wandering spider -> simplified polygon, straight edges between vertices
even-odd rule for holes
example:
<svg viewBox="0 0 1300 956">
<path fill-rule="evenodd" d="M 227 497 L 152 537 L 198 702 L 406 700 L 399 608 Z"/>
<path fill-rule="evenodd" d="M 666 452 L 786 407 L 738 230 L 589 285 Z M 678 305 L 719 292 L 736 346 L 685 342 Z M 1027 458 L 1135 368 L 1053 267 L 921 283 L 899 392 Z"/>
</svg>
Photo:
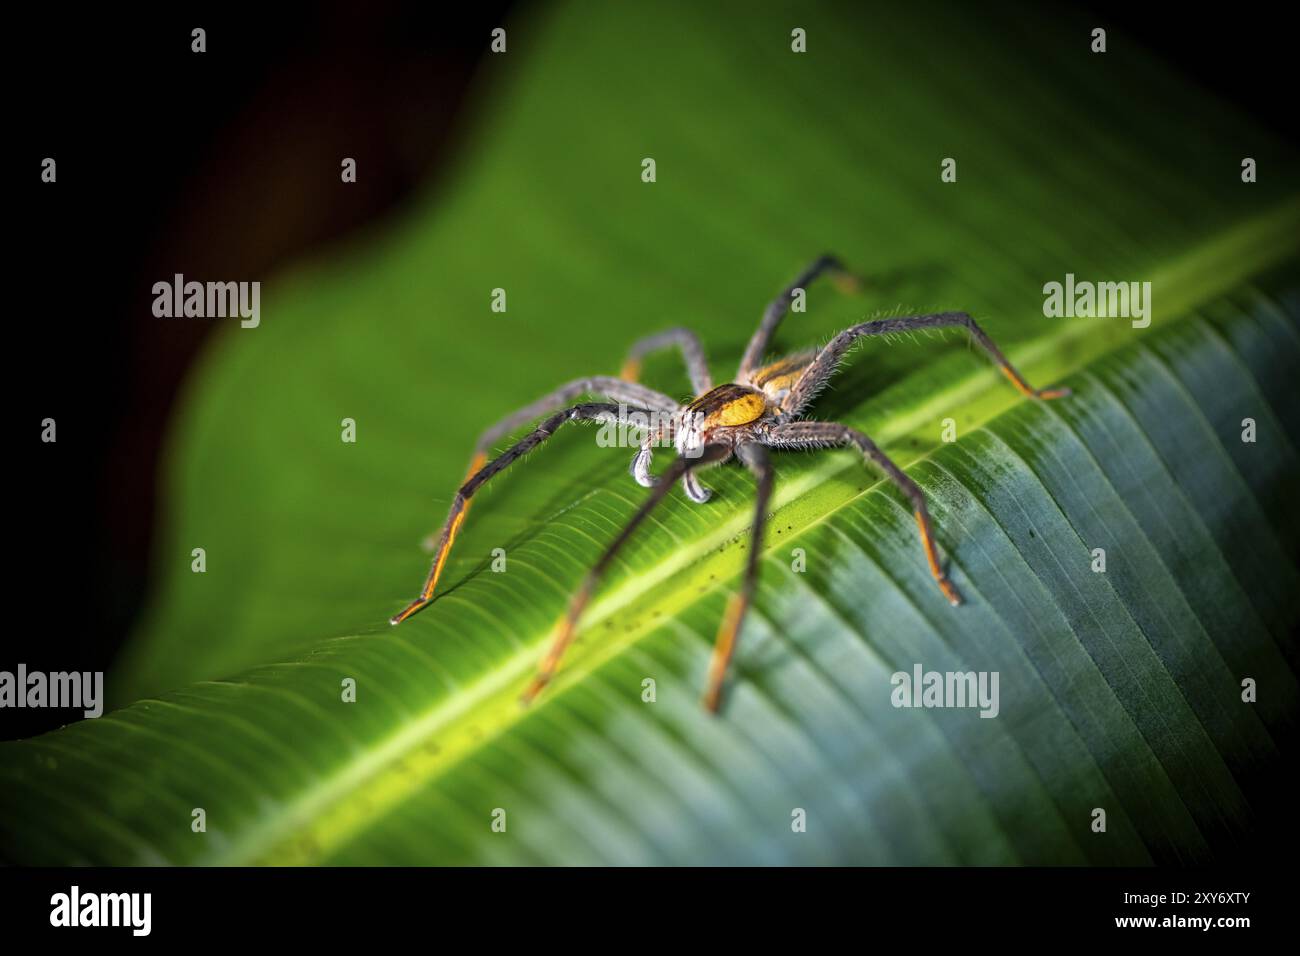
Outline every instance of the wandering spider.
<svg viewBox="0 0 1300 956">
<path fill-rule="evenodd" d="M 736 457 L 754 473 L 757 489 L 750 548 L 740 590 L 731 596 L 713 650 L 703 704 L 712 712 L 718 708 L 723 680 L 756 585 L 764 528 L 773 485 L 773 472 L 766 449 L 805 449 L 853 445 L 910 498 L 930 571 L 953 607 L 963 600 L 939 561 L 923 491 L 864 434 L 843 424 L 800 420 L 850 347 L 864 336 L 960 326 L 989 354 L 1016 388 L 1027 397 L 1050 399 L 1070 394 L 1068 389 L 1034 390 L 967 313 L 952 312 L 883 319 L 858 324 L 839 333 L 826 346 L 760 365 L 773 333 L 789 310 L 792 297 L 826 272 L 847 290 L 859 285 L 836 258 L 826 255 L 817 260 L 768 306 L 744 353 L 734 382 L 714 387 L 700 341 L 688 328 L 670 329 L 635 343 L 619 377 L 593 376 L 572 381 L 499 422 L 480 436 L 467 478 L 458 491 L 440 533 L 424 542 L 435 557 L 419 597 L 389 621 L 395 626 L 430 604 L 450 549 L 468 511 L 471 497 L 486 482 L 572 420 L 626 423 L 630 411 L 657 423 L 648 428 L 632 461 L 631 473 L 638 483 L 653 490 L 618 536 L 611 542 L 579 587 L 523 700 L 529 702 L 550 682 L 600 579 L 621 547 L 679 479 L 689 499 L 703 504 L 711 493 L 697 482 L 696 470 Z M 671 345 L 681 349 L 696 397 L 686 406 L 637 382 L 644 355 Z M 658 479 L 649 473 L 653 445 L 670 439 L 680 454 Z M 502 436 L 545 415 L 539 425 L 489 463 L 488 451 Z M 584 394 L 604 398 L 607 402 L 568 404 Z"/>
</svg>

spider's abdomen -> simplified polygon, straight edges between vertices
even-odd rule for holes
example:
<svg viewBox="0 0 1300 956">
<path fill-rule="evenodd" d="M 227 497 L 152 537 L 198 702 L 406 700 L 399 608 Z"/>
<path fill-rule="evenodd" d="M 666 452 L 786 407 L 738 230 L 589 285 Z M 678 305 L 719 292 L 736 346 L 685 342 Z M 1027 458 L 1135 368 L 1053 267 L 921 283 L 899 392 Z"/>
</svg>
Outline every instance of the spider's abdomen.
<svg viewBox="0 0 1300 956">
<path fill-rule="evenodd" d="M 708 430 L 712 428 L 743 425 L 751 423 L 762 417 L 768 406 L 767 399 L 763 392 L 743 385 L 725 383 L 697 398 L 687 406 L 686 411 L 696 416 L 702 430 Z"/>
</svg>

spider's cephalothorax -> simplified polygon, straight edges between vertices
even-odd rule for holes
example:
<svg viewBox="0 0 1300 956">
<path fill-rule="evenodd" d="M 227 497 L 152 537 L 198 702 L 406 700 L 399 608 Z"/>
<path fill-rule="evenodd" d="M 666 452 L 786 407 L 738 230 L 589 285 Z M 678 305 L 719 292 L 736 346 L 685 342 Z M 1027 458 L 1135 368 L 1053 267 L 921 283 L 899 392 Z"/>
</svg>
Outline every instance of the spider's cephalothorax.
<svg viewBox="0 0 1300 956">
<path fill-rule="evenodd" d="M 944 596 L 956 607 L 962 599 L 940 562 L 923 491 L 862 432 L 841 424 L 801 419 L 848 349 L 862 337 L 925 329 L 962 328 L 983 348 L 1022 395 L 1045 400 L 1070 394 L 1067 389 L 1034 390 L 969 315 L 960 311 L 866 321 L 843 331 L 822 348 L 797 354 L 763 365 L 762 358 L 793 297 L 825 271 L 847 288 L 856 288 L 857 280 L 832 256 L 823 256 L 806 269 L 767 309 L 745 351 L 734 382 L 714 387 L 699 339 L 688 329 L 671 329 L 635 343 L 619 377 L 597 376 L 575 380 L 502 420 L 480 437 L 467 478 L 459 489 L 440 533 L 425 541 L 435 557 L 419 597 L 390 620 L 396 625 L 433 602 L 438 580 L 474 493 L 488 480 L 571 421 L 599 421 L 629 424 L 628 412 L 661 423 L 646 430 L 631 466 L 632 475 L 652 492 L 618 536 L 608 546 L 577 591 L 524 698 L 528 702 L 550 681 L 602 574 L 621 547 L 678 480 L 691 500 L 706 503 L 710 493 L 697 482 L 696 470 L 736 457 L 754 473 L 757 487 L 752 537 L 740 590 L 732 596 L 719 631 L 711 662 L 704 704 L 712 711 L 719 706 L 722 683 L 755 588 L 773 472 L 767 450 L 849 446 L 857 449 L 903 491 L 912 504 L 928 566 Z M 678 346 L 684 357 L 696 397 L 685 406 L 637 382 L 643 355 L 666 346 Z M 678 456 L 658 478 L 650 472 L 653 446 L 671 440 Z M 533 421 L 533 429 L 489 462 L 488 451 L 503 436 Z M 582 395 L 604 400 L 571 404 Z"/>
<path fill-rule="evenodd" d="M 680 454 L 687 455 L 700 451 L 709 444 L 718 443 L 734 448 L 742 434 L 755 422 L 771 418 L 776 410 L 763 391 L 747 385 L 731 383 L 716 387 L 695 399 L 676 415 L 673 423 L 675 447 Z"/>
</svg>

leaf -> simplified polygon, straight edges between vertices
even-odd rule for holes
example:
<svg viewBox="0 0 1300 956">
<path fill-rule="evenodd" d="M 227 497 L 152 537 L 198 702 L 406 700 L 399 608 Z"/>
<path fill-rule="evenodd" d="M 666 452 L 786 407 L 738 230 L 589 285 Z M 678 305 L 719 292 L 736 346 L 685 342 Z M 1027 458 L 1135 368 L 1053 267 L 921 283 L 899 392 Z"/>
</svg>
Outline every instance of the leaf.
<svg viewBox="0 0 1300 956">
<path fill-rule="evenodd" d="M 1298 419 L 1290 379 L 1300 353 L 1295 197 L 1237 178 L 1243 143 L 1280 166 L 1282 149 L 1112 41 L 1105 80 L 1072 25 L 908 5 L 874 21 L 853 10 L 799 11 L 810 53 L 788 54 L 789 18 L 769 11 L 570 7 L 511 31 L 511 52 L 457 174 L 389 231 L 282 281 L 256 330 L 233 330 L 201 370 L 177 421 L 160 596 L 114 681 L 124 710 L 0 749 L 0 834 L 7 859 L 46 863 L 631 863 L 635 862 L 1128 863 L 1229 859 L 1259 841 L 1271 774 L 1294 749 Z M 596 447 L 589 430 L 562 434 L 503 477 L 476 503 L 433 608 L 395 630 L 384 622 L 418 586 L 427 559 L 412 546 L 442 516 L 480 429 L 568 377 L 613 370 L 633 338 L 673 323 L 699 327 L 721 377 L 733 366 L 762 307 L 805 261 L 829 248 L 871 277 L 869 299 L 840 298 L 819 284 L 781 332 L 783 348 L 819 341 L 871 311 L 971 310 L 1034 382 L 1071 384 L 1068 402 L 1025 403 L 957 337 L 862 347 L 815 413 L 866 429 L 923 484 L 966 606 L 953 611 L 935 590 L 902 499 L 846 452 L 782 455 L 759 595 L 718 720 L 697 707 L 711 640 L 744 555 L 753 482 L 738 468 L 709 473 L 715 500 L 699 508 L 674 495 L 606 580 L 556 686 L 530 711 L 515 701 L 574 585 L 643 498 L 625 472 L 630 453 Z M 1119 320 L 1044 318 L 1042 286 L 1069 273 L 1088 280 L 1152 281 L 1155 318 L 1147 330 Z M 892 707 L 890 675 L 914 666 L 999 673 L 1000 715 Z M 668 356 L 648 369 L 681 395 L 687 384 Z M 958 157 L 958 183 L 939 183 L 942 157 Z M 205 547 L 209 571 L 190 573 L 190 548 Z M 642 157 L 657 158 L 658 182 L 639 181 Z M 496 287 L 509 291 L 505 316 L 487 309 Z M 357 420 L 357 444 L 338 440 L 343 417 Z M 1258 703 L 1241 702 L 1243 678 L 1259 681 Z M 487 567 L 493 547 L 509 556 L 505 575 Z M 357 703 L 341 702 L 340 682 L 357 680 Z M 207 833 L 190 831 L 193 808 L 206 809 Z M 793 547 L 809 556 L 806 574 L 790 570 Z M 958 441 L 939 441 L 945 417 L 956 419 Z M 1257 421 L 1257 441 L 1240 441 L 1244 417 Z M 1106 834 L 1090 830 L 1096 807 L 1107 810 Z M 657 681 L 656 703 L 640 699 L 646 676 Z M 1090 570 L 1095 547 L 1107 553 L 1105 574 Z"/>
</svg>

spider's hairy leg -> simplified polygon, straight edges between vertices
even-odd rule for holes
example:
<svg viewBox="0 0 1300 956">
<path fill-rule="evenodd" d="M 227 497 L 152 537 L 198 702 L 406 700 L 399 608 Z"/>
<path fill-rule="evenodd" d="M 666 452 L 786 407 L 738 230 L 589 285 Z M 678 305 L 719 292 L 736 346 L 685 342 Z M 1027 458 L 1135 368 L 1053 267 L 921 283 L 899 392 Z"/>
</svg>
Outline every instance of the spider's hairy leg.
<svg viewBox="0 0 1300 956">
<path fill-rule="evenodd" d="M 795 290 L 805 289 L 824 272 L 830 273 L 841 291 L 848 292 L 860 291 L 862 284 L 860 278 L 848 271 L 836 257 L 828 254 L 821 256 L 806 268 L 765 310 L 759 326 L 747 346 L 739 367 L 737 378 L 742 381 L 760 365 L 773 335 L 789 309 Z"/>
<path fill-rule="evenodd" d="M 462 485 L 470 481 L 487 464 L 488 458 L 487 451 L 476 451 L 469 467 L 463 480 Z M 428 552 L 433 552 L 438 546 L 439 532 L 432 532 L 422 542 L 423 549 Z M 467 516 L 472 502 L 467 499 L 460 515 L 460 523 Z M 451 537 L 454 539 L 456 531 L 453 529 Z"/>
<path fill-rule="evenodd" d="M 790 391 L 782 406 L 782 416 L 787 421 L 799 416 L 830 378 L 842 357 L 858 339 L 869 336 L 942 328 L 965 328 L 975 342 L 990 356 L 1016 388 L 1026 397 L 1048 400 L 1067 396 L 1071 391 L 1067 388 L 1034 390 L 989 337 L 966 312 L 949 312 L 875 320 L 854 326 L 841 332 L 819 352 Z"/>
<path fill-rule="evenodd" d="M 670 397 L 640 384 L 609 376 L 592 376 L 567 382 L 559 388 L 502 419 L 482 434 L 476 446 L 476 451 L 485 452 L 499 439 L 523 425 L 571 404 L 579 395 L 591 395 L 608 402 L 625 404 L 633 410 L 675 412 L 680 404 Z"/>
<path fill-rule="evenodd" d="M 549 648 L 539 665 L 537 675 L 524 692 L 520 700 L 525 704 L 530 704 L 552 679 L 564 654 L 573 638 L 581 615 L 590 601 L 601 578 L 613 559 L 648 515 L 670 492 L 677 480 L 695 468 L 724 461 L 732 454 L 731 449 L 724 445 L 710 445 L 703 448 L 696 457 L 681 456 L 666 470 L 641 506 L 618 535 L 606 549 L 587 575 L 572 599 L 565 616 L 561 621 Z"/>
<path fill-rule="evenodd" d="M 432 566 L 418 597 L 389 621 L 395 626 L 431 603 L 438 581 L 451 548 L 468 510 L 471 498 L 483 484 L 556 432 L 562 424 L 572 421 L 595 421 L 618 422 L 620 418 L 620 406 L 602 403 L 588 403 L 574 406 L 552 415 L 499 456 L 470 475 L 457 492 L 446 520 L 437 539 Z"/>
<path fill-rule="evenodd" d="M 723 682 L 748 608 L 752 601 L 757 582 L 768 505 L 771 497 L 774 477 L 768 454 L 761 444 L 749 443 L 737 446 L 736 454 L 753 472 L 756 482 L 755 514 L 751 534 L 751 541 L 741 589 L 731 596 L 714 645 L 703 702 L 707 710 L 716 713 L 720 705 Z"/>
<path fill-rule="evenodd" d="M 771 426 L 763 436 L 764 444 L 774 448 L 804 448 L 849 445 L 855 447 L 868 459 L 877 465 L 907 496 L 911 502 L 931 574 L 950 604 L 956 606 L 962 603 L 961 595 L 948 577 L 939 558 L 924 493 L 917 484 L 877 447 L 868 436 L 843 424 L 803 421 Z"/>
<path fill-rule="evenodd" d="M 631 382 L 637 382 L 644 356 L 659 349 L 675 345 L 681 350 L 695 395 L 703 394 L 712 388 L 712 379 L 702 345 L 697 335 L 689 329 L 678 326 L 637 341 L 631 348 L 620 374 L 621 379 Z"/>
<path fill-rule="evenodd" d="M 580 395 L 590 394 L 612 402 L 622 403 L 637 411 L 673 412 L 679 407 L 677 402 L 669 397 L 639 384 L 608 376 L 593 376 L 568 382 L 550 393 L 505 417 L 483 432 L 477 442 L 467 480 L 482 467 L 487 460 L 491 447 L 501 438 L 518 428 L 569 405 Z M 435 532 L 424 538 L 423 547 L 432 552 L 438 547 L 439 533 Z"/>
</svg>

